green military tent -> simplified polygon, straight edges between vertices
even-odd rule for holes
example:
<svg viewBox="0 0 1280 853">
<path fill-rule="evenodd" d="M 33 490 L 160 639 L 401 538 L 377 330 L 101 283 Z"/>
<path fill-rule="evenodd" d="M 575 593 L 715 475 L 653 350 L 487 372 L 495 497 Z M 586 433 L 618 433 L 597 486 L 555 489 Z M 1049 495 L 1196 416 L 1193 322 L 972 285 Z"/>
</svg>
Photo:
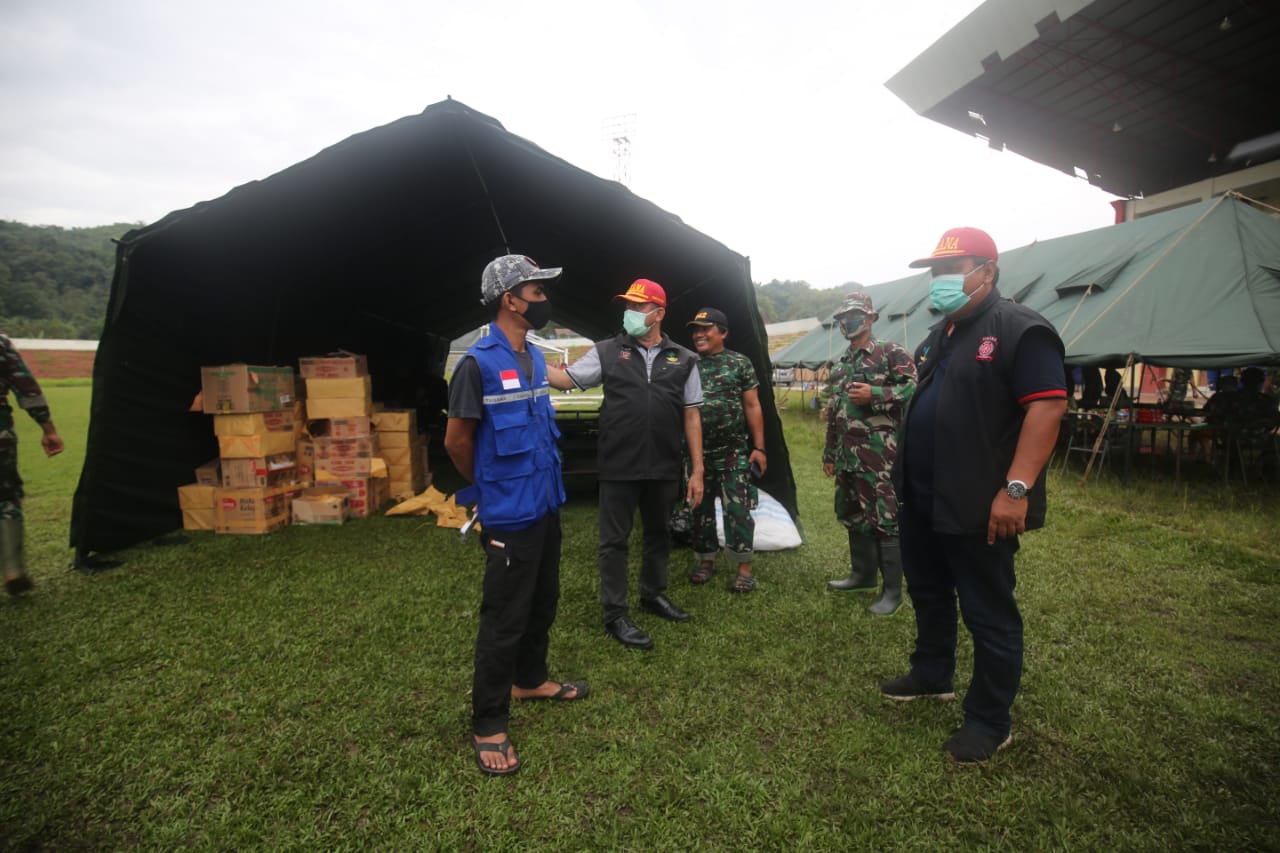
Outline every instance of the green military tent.
<svg viewBox="0 0 1280 853">
<path fill-rule="evenodd" d="M 1154 365 L 1207 368 L 1280 363 L 1280 218 L 1275 210 L 1264 209 L 1240 197 L 1229 195 L 1109 227 L 1038 242 L 1001 253 L 999 289 L 1003 295 L 1037 310 L 1057 328 L 1066 346 L 1066 359 L 1069 364 L 1120 367 L 1130 359 Z M 927 271 L 889 284 L 899 292 L 883 306 L 875 334 L 914 350 L 941 316 L 929 303 Z"/>
<path fill-rule="evenodd" d="M 817 370 L 827 366 L 839 358 L 849 345 L 832 314 L 822 319 L 821 324 L 780 350 L 771 357 L 774 368 L 802 368 Z M 879 306 L 892 304 L 904 285 L 911 283 L 912 278 L 863 288 L 871 297 L 881 316 L 875 327 L 876 336 L 883 337 L 881 331 L 885 326 L 885 311 Z"/>
<path fill-rule="evenodd" d="M 354 136 L 291 167 L 122 236 L 105 325 L 97 354 L 86 457 L 72 507 L 71 543 L 81 554 L 118 549 L 176 528 L 182 523 L 175 488 L 193 479 L 193 469 L 217 454 L 209 417 L 187 411 L 200 386 L 200 366 L 233 363 L 296 365 L 298 357 L 343 349 L 367 354 L 376 400 L 407 396 L 404 383 L 439 382 L 451 340 L 488 320 L 478 298 L 479 276 L 487 260 L 514 251 L 566 270 L 551 290 L 554 322 L 599 339 L 617 331 L 621 311 L 611 299 L 638 276 L 660 281 L 669 294 L 668 329 L 679 342 L 690 343 L 683 322 L 706 304 L 722 308 L 733 327 L 735 348 L 750 359 L 761 377 L 770 376 L 766 333 L 758 313 L 748 260 L 613 181 L 603 180 L 506 131 L 498 121 L 449 99 L 416 114 Z M 762 485 L 795 515 L 795 485 L 769 382 L 761 383 L 770 464 Z"/>
</svg>

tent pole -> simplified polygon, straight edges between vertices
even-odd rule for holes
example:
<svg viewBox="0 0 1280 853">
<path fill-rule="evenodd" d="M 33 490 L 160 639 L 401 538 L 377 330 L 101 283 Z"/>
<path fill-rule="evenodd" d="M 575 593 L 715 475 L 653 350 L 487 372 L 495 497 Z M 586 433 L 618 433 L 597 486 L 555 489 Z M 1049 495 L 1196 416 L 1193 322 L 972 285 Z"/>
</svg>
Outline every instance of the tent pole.
<svg viewBox="0 0 1280 853">
<path fill-rule="evenodd" d="M 1118 402 L 1119 395 L 1123 388 L 1123 383 L 1118 383 L 1110 403 L 1102 425 L 1096 438 L 1084 473 L 1081 481 L 1086 484 L 1109 427 L 1113 420 Z M 1121 482 L 1126 485 L 1128 480 L 1130 443 L 1128 436 L 1131 430 L 1126 430 L 1124 475 Z M 1125 370 L 1131 370 L 1134 363 L 1135 354 L 1131 353 L 1127 360 Z"/>
</svg>

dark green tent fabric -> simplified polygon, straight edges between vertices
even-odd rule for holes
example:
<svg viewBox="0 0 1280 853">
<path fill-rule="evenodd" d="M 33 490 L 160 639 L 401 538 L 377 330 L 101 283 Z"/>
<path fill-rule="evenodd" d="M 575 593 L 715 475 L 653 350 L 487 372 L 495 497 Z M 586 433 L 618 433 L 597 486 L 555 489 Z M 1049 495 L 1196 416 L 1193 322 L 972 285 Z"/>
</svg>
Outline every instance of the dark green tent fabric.
<svg viewBox="0 0 1280 853">
<path fill-rule="evenodd" d="M 761 377 L 770 375 L 765 333 L 758 313 L 748 260 L 616 183 L 590 175 L 506 130 L 495 120 L 450 99 L 388 125 L 353 136 L 286 170 L 123 235 L 104 330 L 97 354 L 86 457 L 73 505 L 71 544 L 84 553 L 121 548 L 181 526 L 175 488 L 193 479 L 193 468 L 217 454 L 209 417 L 186 412 L 200 385 L 200 366 L 233 363 L 296 365 L 297 358 L 342 348 L 367 354 L 378 400 L 393 383 L 442 372 L 450 340 L 488 321 L 477 294 L 480 272 L 489 259 L 511 250 L 566 270 L 551 290 L 555 321 L 597 339 L 617 330 L 621 311 L 611 298 L 639 276 L 660 281 L 669 293 L 668 330 L 679 342 L 690 343 L 683 321 L 708 304 L 725 311 L 734 330 L 735 348 L 751 359 Z M 797 511 L 794 481 L 769 382 L 761 385 L 770 465 L 762 486 L 792 511 Z"/>
<path fill-rule="evenodd" d="M 1125 223 L 1031 244 L 1001 253 L 999 287 L 1003 295 L 1037 310 L 1060 331 L 1069 364 L 1120 367 L 1130 358 L 1152 365 L 1209 368 L 1280 363 L 1280 219 L 1239 198 L 1226 196 Z M 928 274 L 924 272 L 892 283 L 900 292 L 883 310 L 875 333 L 913 349 L 941 317 L 928 302 Z"/>
</svg>

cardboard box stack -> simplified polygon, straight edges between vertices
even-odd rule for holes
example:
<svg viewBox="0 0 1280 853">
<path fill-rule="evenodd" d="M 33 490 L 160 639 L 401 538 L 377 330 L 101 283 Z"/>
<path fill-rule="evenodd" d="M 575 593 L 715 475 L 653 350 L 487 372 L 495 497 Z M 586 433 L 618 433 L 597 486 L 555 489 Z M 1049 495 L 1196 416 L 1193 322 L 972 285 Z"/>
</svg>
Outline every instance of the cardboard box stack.
<svg viewBox="0 0 1280 853">
<path fill-rule="evenodd" d="M 380 409 L 376 406 L 372 419 L 379 437 L 382 460 L 386 463 L 388 483 L 391 497 L 401 500 L 418 495 L 430 484 L 426 441 L 417 429 L 415 410 Z"/>
<path fill-rule="evenodd" d="M 185 529 L 213 529 L 216 533 L 265 534 L 289 524 L 291 500 L 301 487 L 297 484 L 296 446 L 302 430 L 302 409 L 296 401 L 293 369 L 288 367 L 237 364 L 202 368 L 202 409 L 213 416 L 213 429 L 219 445 L 219 458 L 197 468 L 195 484 L 179 488 L 179 501 Z"/>
<path fill-rule="evenodd" d="M 380 508 L 389 498 L 386 468 L 380 458 L 379 434 L 375 432 L 371 416 L 373 408 L 370 377 L 365 356 L 342 352 L 325 356 L 300 359 L 300 372 L 305 381 L 314 482 L 316 487 L 341 487 L 347 490 L 351 517 L 366 517 Z"/>
</svg>

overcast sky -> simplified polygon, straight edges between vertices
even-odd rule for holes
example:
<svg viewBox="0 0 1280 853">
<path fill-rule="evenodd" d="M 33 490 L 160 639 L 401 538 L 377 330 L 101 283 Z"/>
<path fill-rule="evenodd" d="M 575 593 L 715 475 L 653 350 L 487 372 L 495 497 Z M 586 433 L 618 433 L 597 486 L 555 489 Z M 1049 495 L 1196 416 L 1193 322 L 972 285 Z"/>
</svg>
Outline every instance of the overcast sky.
<svg viewBox="0 0 1280 853">
<path fill-rule="evenodd" d="M 200 3 L 174 0 L 3 0 L 0 32 L 0 219 L 73 227 L 123 222 L 145 223 L 288 167 L 349 136 L 417 112 L 450 95 L 564 159 L 604 177 L 613 177 L 616 163 L 605 129 L 616 116 L 633 115 L 630 189 L 751 259 L 755 280 L 802 279 L 821 289 L 853 281 L 872 284 L 908 275 L 907 262 L 930 251 L 943 229 L 962 224 L 986 228 L 1003 249 L 1111 224 L 1110 196 L 1082 182 L 916 116 L 883 83 L 973 8 L 975 0 L 890 0 L 878 4 L 835 0 L 658 0 L 654 2 L 495 2 L 270 0 Z"/>
</svg>

